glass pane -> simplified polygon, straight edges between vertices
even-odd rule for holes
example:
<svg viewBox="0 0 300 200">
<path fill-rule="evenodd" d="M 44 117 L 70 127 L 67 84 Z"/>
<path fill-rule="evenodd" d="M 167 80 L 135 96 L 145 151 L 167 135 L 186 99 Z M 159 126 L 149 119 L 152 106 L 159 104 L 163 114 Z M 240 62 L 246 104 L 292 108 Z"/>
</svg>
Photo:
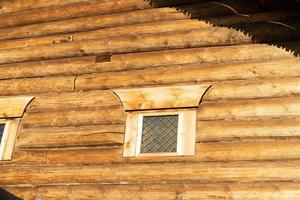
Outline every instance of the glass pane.
<svg viewBox="0 0 300 200">
<path fill-rule="evenodd" d="M 144 116 L 143 119 L 142 140 L 141 145 L 141 153 L 149 153 L 168 152 L 166 153 L 173 152 L 177 152 L 177 145 L 178 123 L 178 115 L 166 115 L 162 116 Z"/>
<path fill-rule="evenodd" d="M 2 139 L 4 131 L 5 125 L 6 124 L 0 124 L 0 145 L 2 140 Z"/>
</svg>

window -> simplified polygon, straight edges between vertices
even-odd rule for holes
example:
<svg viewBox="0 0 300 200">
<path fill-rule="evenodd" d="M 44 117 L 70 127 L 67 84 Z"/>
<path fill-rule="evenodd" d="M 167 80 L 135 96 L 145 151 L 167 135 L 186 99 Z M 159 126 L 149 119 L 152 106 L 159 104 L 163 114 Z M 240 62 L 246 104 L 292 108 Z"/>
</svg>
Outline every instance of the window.
<svg viewBox="0 0 300 200">
<path fill-rule="evenodd" d="M 159 87 L 132 89 L 114 90 L 115 94 L 119 97 L 127 114 L 125 136 L 123 152 L 123 157 L 148 156 L 191 156 L 195 154 L 196 122 L 196 110 L 205 92 L 211 85 L 189 85 L 185 86 L 179 86 Z"/>
<path fill-rule="evenodd" d="M 0 161 L 7 160 L 11 160 L 12 158 L 13 151 L 17 132 L 19 126 L 20 118 L 22 117 L 26 107 L 33 98 L 34 97 L 2 97 L 4 98 L 0 98 Z"/>
</svg>

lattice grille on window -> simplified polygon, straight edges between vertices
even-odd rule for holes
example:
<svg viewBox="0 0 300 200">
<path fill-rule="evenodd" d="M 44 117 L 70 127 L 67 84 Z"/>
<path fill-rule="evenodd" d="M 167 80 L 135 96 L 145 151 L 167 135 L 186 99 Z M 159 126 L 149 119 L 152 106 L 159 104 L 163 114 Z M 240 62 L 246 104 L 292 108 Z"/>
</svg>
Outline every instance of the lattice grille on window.
<svg viewBox="0 0 300 200">
<path fill-rule="evenodd" d="M 151 153 L 168 152 L 166 153 L 173 152 L 177 152 L 177 145 L 178 123 L 178 115 L 165 115 L 161 116 L 144 116 L 143 118 L 142 139 L 141 144 L 141 148 L 140 152 L 143 153 Z"/>
<path fill-rule="evenodd" d="M 2 140 L 2 139 L 5 127 L 5 124 L 0 124 L 0 145 Z"/>
</svg>

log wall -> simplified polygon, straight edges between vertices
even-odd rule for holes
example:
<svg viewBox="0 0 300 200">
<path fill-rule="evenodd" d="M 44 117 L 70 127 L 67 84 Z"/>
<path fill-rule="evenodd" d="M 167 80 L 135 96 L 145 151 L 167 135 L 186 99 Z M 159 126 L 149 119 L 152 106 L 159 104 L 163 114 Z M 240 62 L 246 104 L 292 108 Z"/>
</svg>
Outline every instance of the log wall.
<svg viewBox="0 0 300 200">
<path fill-rule="evenodd" d="M 200 0 L 177 1 L 163 0 L 146 1 L 142 0 L 1 0 L 0 5 L 0 96 L 30 95 L 35 97 L 26 109 L 20 125 L 14 151 L 13 160 L 0 162 L 0 187 L 25 200 L 34 200 L 39 194 L 44 200 L 131 199 L 202 199 L 259 200 L 274 199 L 283 200 L 300 199 L 300 60 L 294 53 L 277 46 L 285 46 L 297 52 L 299 40 L 299 8 L 292 3 L 274 6 L 273 10 L 264 10 L 251 0 L 223 0 L 219 2 Z M 156 157 L 122 158 L 126 113 L 112 89 L 191 84 L 195 83 L 212 85 L 203 98 L 197 112 L 196 155 L 186 157 Z"/>
</svg>

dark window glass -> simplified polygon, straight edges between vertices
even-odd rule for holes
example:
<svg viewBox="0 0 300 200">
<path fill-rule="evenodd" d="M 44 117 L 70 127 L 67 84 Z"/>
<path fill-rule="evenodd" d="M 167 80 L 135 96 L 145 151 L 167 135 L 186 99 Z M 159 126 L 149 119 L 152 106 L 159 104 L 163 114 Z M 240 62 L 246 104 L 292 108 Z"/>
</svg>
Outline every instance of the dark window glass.
<svg viewBox="0 0 300 200">
<path fill-rule="evenodd" d="M 0 124 L 0 145 L 2 140 L 2 139 L 4 131 L 5 125 L 6 124 Z"/>
<path fill-rule="evenodd" d="M 166 115 L 162 116 L 144 116 L 143 119 L 142 140 L 141 143 L 141 153 L 152 153 L 167 152 L 165 153 L 173 152 L 177 152 L 177 145 L 178 123 L 178 115 Z"/>
</svg>

